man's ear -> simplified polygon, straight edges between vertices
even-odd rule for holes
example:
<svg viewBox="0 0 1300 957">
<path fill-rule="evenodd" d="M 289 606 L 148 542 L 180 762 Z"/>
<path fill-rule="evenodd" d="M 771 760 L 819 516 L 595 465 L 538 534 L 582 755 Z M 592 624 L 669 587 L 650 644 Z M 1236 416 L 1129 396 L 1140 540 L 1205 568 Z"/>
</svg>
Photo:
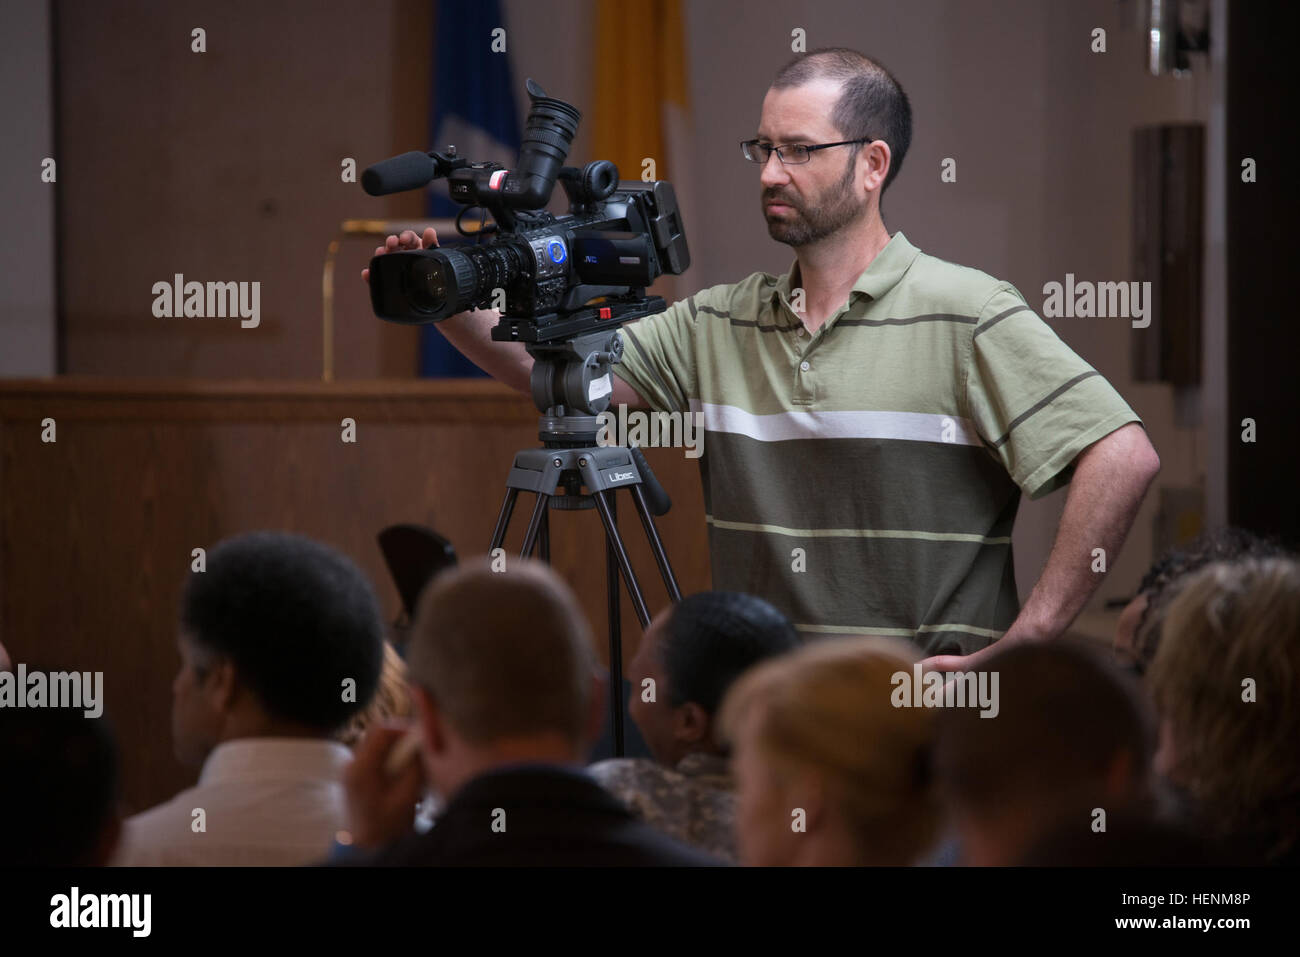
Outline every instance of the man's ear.
<svg viewBox="0 0 1300 957">
<path fill-rule="evenodd" d="M 214 661 L 207 670 L 203 685 L 203 692 L 213 710 L 220 714 L 228 714 L 232 709 L 237 696 L 242 690 L 233 662 L 229 658 L 223 657 Z"/>
<path fill-rule="evenodd" d="M 865 156 L 867 167 L 866 181 L 865 185 L 868 192 L 877 192 L 883 184 L 892 165 L 892 152 L 888 144 L 880 139 L 864 145 L 860 155 Z"/>
<path fill-rule="evenodd" d="M 675 739 L 687 744 L 712 743 L 712 720 L 710 714 L 699 704 L 689 701 L 673 710 L 673 731 Z"/>
<path fill-rule="evenodd" d="M 414 717 L 422 731 L 424 746 L 433 756 L 444 753 L 448 748 L 447 726 L 438 706 L 427 689 L 420 685 L 411 684 L 410 689 L 415 708 Z"/>
</svg>

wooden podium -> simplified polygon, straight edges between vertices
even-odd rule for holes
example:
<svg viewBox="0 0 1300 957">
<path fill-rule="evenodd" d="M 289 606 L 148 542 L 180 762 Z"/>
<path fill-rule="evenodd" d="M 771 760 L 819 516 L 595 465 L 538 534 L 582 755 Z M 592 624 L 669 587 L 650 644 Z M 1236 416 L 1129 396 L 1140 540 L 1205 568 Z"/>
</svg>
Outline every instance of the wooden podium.
<svg viewBox="0 0 1300 957">
<path fill-rule="evenodd" d="M 375 540 L 381 528 L 404 521 L 428 525 L 451 539 L 462 559 L 486 552 L 514 452 L 537 445 L 537 412 L 527 399 L 490 380 L 306 381 L 263 382 L 70 377 L 0 381 L 0 641 L 30 669 L 104 672 L 104 709 L 121 743 L 124 800 L 130 813 L 162 800 L 196 780 L 197 769 L 183 767 L 172 757 L 169 689 L 179 663 L 175 642 L 179 595 L 196 547 L 208 549 L 225 536 L 258 529 L 284 529 L 324 541 L 351 556 L 369 575 L 390 621 L 401 607 Z M 678 449 L 650 449 L 646 456 L 675 503 L 658 524 L 684 594 L 707 588 L 710 579 L 698 466 Z M 552 563 L 577 592 L 594 626 L 598 655 L 605 656 L 604 536 L 593 512 L 552 512 Z M 667 604 L 649 549 L 626 508 L 626 540 L 654 611 Z M 634 651 L 640 628 L 624 600 L 625 661 Z M 506 545 L 516 555 L 524 524 L 518 523 Z M 345 442 L 345 419 L 353 422 L 355 441 Z"/>
</svg>

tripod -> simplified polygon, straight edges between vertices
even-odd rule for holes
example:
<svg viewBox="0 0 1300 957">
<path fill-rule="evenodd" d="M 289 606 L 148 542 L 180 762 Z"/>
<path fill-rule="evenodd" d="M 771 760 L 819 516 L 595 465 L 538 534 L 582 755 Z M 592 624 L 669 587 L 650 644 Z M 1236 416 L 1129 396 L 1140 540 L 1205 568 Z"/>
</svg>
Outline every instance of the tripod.
<svg viewBox="0 0 1300 957">
<path fill-rule="evenodd" d="M 532 491 L 536 496 L 519 557 L 530 557 L 536 547 L 541 561 L 550 561 L 549 510 L 597 510 L 606 540 L 606 581 L 609 646 L 609 703 L 616 756 L 624 755 L 624 708 L 619 577 L 625 582 L 643 633 L 652 617 L 617 524 L 616 490 L 628 489 L 671 601 L 680 601 L 680 590 L 653 518 L 667 512 L 671 504 L 638 448 L 599 445 L 600 420 L 594 412 L 603 411 L 610 391 L 609 366 L 621 356 L 621 339 L 607 330 L 555 344 L 528 344 L 528 351 L 535 356 L 531 386 L 535 403 L 543 413 L 539 421 L 539 435 L 544 447 L 517 451 L 506 482 L 507 489 L 495 526 L 489 552 L 501 549 L 520 491 Z"/>
</svg>

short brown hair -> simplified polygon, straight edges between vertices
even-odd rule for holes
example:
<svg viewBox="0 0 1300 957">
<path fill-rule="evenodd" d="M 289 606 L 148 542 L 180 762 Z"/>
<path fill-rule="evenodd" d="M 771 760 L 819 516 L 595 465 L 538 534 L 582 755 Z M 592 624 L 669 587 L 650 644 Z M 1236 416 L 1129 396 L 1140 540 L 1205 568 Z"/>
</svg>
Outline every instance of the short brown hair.
<svg viewBox="0 0 1300 957">
<path fill-rule="evenodd" d="M 723 734 L 731 739 L 750 713 L 757 715 L 757 747 L 770 764 L 794 769 L 812 767 L 825 774 L 846 823 L 857 836 L 858 849 L 864 860 L 902 865 L 913 863 L 937 839 L 942 813 L 929 781 L 928 766 L 934 711 L 922 708 L 895 708 L 891 702 L 894 674 L 910 671 L 919 657 L 913 646 L 890 638 L 824 638 L 757 666 L 738 679 L 725 698 L 719 717 Z"/>
<path fill-rule="evenodd" d="M 1259 835 L 1267 858 L 1295 852 L 1300 841 L 1300 820 L 1295 811 L 1300 796 L 1300 765 L 1295 754 L 1300 728 L 1300 564 L 1288 558 L 1267 558 L 1212 564 L 1188 579 L 1167 612 L 1149 680 L 1159 711 L 1173 730 L 1175 763 L 1172 774 L 1204 806 L 1206 822 L 1227 837 Z M 1255 700 L 1244 700 L 1244 680 L 1254 680 Z"/>
<path fill-rule="evenodd" d="M 890 147 L 890 167 L 881 188 L 881 196 L 900 171 L 912 137 L 912 112 L 908 98 L 895 77 L 878 62 L 855 50 L 842 47 L 828 47 L 807 52 L 790 61 L 776 75 L 770 86 L 774 89 L 784 89 L 800 86 L 817 79 L 828 79 L 841 82 L 841 93 L 830 113 L 831 120 L 847 140 L 873 138 L 885 141 Z M 851 147 L 851 157 L 856 157 L 861 145 Z"/>
<path fill-rule="evenodd" d="M 460 734 L 476 745 L 508 737 L 560 731 L 578 746 L 586 741 L 595 662 L 589 625 L 571 590 L 550 567 L 532 560 L 511 559 L 505 571 L 492 572 L 485 559 L 474 560 L 438 575 L 421 596 L 408 650 L 408 666 L 412 682 L 424 688 Z"/>
</svg>

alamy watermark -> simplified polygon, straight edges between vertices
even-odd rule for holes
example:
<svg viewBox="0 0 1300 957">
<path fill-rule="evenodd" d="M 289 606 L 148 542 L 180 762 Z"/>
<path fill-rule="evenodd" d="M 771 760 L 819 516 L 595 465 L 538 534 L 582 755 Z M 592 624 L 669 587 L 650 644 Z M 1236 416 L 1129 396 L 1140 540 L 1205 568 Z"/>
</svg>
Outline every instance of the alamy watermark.
<svg viewBox="0 0 1300 957">
<path fill-rule="evenodd" d="M 154 297 L 152 312 L 156 318 L 186 317 L 191 318 L 241 318 L 241 328 L 256 328 L 260 322 L 260 282 L 213 282 L 185 281 L 183 274 L 177 273 L 172 283 L 161 281 L 154 284 L 152 290 Z"/>
<path fill-rule="evenodd" d="M 20 662 L 14 671 L 0 671 L 0 708 L 81 708 L 86 718 L 99 718 L 103 712 L 103 672 L 28 672 L 26 665 Z"/>
<path fill-rule="evenodd" d="M 957 672 L 945 681 L 943 673 L 936 671 L 924 672 L 920 662 L 914 664 L 912 672 L 900 671 L 891 675 L 891 683 L 894 687 L 890 703 L 896 708 L 911 707 L 930 708 L 979 707 L 981 718 L 995 718 L 999 712 L 999 673 L 986 671 Z"/>
<path fill-rule="evenodd" d="M 1044 318 L 1129 318 L 1133 328 L 1147 328 L 1151 321 L 1152 300 L 1151 281 L 1109 282 L 1075 281 L 1074 273 L 1067 273 L 1065 283 L 1050 281 L 1043 286 L 1044 304 L 1042 314 Z"/>
<path fill-rule="evenodd" d="M 596 440 L 597 446 L 637 446 L 643 448 L 667 447 L 684 449 L 685 458 L 698 458 L 702 455 L 705 429 L 703 412 L 649 412 L 629 409 L 625 404 L 619 404 L 616 414 L 613 410 L 606 410 L 597 417 L 600 425 Z"/>
</svg>

